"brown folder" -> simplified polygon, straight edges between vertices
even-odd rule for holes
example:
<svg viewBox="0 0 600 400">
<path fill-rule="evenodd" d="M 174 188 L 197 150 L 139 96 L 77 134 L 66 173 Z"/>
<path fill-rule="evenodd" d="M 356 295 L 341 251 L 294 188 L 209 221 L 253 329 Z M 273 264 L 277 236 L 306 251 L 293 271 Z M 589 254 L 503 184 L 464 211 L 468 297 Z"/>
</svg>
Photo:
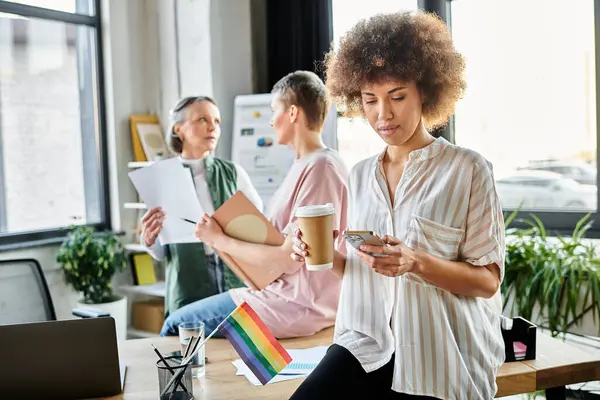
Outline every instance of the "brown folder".
<svg viewBox="0 0 600 400">
<path fill-rule="evenodd" d="M 222 228 L 227 235 L 233 238 L 247 242 L 276 246 L 283 245 L 284 239 L 282 235 L 248 199 L 242 192 L 238 191 L 217 210 L 212 216 Z M 258 260 L 256 264 L 249 264 L 220 251 L 216 252 L 234 273 L 250 287 L 256 290 L 262 290 L 283 274 L 283 265 L 274 265 Z"/>
</svg>

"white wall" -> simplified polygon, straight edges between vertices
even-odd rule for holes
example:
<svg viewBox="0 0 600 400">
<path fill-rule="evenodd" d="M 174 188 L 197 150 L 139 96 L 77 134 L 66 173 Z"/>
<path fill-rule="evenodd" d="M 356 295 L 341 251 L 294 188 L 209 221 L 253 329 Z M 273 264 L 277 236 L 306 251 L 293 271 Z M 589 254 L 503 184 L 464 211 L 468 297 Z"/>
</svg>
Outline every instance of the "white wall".
<svg viewBox="0 0 600 400">
<path fill-rule="evenodd" d="M 253 68 L 250 0 L 155 0 L 151 0 L 160 16 L 158 29 L 159 39 L 158 49 L 160 70 L 160 83 L 159 114 L 166 130 L 168 126 L 168 111 L 181 97 L 193 95 L 207 95 L 213 97 L 219 105 L 222 118 L 222 136 L 215 154 L 224 158 L 231 158 L 231 138 L 233 126 L 233 105 L 235 96 L 239 94 L 248 94 L 253 92 Z"/>
<path fill-rule="evenodd" d="M 155 49 L 148 45 L 151 36 L 147 35 L 145 0 L 129 0 L 125 2 L 114 0 L 104 0 L 102 4 L 103 8 L 103 24 L 105 79 L 106 83 L 107 125 L 109 155 L 111 198 L 111 218 L 114 231 L 128 231 L 134 227 L 136 212 L 122 209 L 122 203 L 126 201 L 134 201 L 136 197 L 135 190 L 129 181 L 127 164 L 132 158 L 132 151 L 128 120 L 129 114 L 152 112 L 156 106 L 156 96 L 157 78 L 148 73 L 157 71 L 147 67 L 148 53 L 155 53 Z"/>
<path fill-rule="evenodd" d="M 222 117 L 222 136 L 215 154 L 226 159 L 231 157 L 234 105 L 235 95 L 252 94 L 252 40 L 250 15 L 250 0 L 214 0 L 211 5 L 211 34 L 212 42 L 211 51 L 214 97 L 220 106 Z"/>
<path fill-rule="evenodd" d="M 136 193 L 127 176 L 127 162 L 132 159 L 131 140 L 127 117 L 132 113 L 158 113 L 164 128 L 168 126 L 168 111 L 182 95 L 193 94 L 213 96 L 221 106 L 223 124 L 221 144 L 217 150 L 218 156 L 229 157 L 230 151 L 234 95 L 252 93 L 252 62 L 249 0 L 102 0 L 107 130 L 108 138 L 111 221 L 115 231 L 130 232 L 136 224 L 136 212 L 121 208 L 123 203 L 136 200 Z M 55 259 L 58 246 L 53 245 L 0 253 L 0 259 L 19 258 L 34 258 L 40 261 L 47 277 L 58 317 L 67 319 L 78 295 L 65 285 Z M 129 281 L 129 271 L 116 278 L 116 283 Z M 177 8 L 177 23 L 174 17 Z"/>
</svg>

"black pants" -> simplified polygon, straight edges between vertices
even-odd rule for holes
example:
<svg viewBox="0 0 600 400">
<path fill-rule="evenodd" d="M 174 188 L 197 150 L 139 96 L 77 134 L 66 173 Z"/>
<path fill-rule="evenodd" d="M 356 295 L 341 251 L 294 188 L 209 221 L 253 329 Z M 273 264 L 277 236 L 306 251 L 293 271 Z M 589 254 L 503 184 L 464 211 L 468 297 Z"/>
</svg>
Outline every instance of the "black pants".
<svg viewBox="0 0 600 400">
<path fill-rule="evenodd" d="M 357 359 L 344 347 L 334 344 L 327 351 L 326 355 L 314 371 L 309 375 L 292 396 L 291 400 L 347 399 L 362 399 L 366 398 L 398 400 L 403 399 L 417 399 L 421 400 L 434 399 L 430 397 L 409 395 L 395 392 L 391 390 L 394 366 L 394 357 L 384 366 L 377 370 L 366 373 Z"/>
</svg>

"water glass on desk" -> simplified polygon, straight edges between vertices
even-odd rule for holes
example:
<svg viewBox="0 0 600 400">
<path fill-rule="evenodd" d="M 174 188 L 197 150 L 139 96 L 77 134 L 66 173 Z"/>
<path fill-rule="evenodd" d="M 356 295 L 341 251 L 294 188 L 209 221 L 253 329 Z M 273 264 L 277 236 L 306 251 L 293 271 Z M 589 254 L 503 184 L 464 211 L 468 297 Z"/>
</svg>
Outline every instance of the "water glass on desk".
<svg viewBox="0 0 600 400">
<path fill-rule="evenodd" d="M 205 336 L 205 328 L 203 323 L 199 321 L 194 321 L 192 322 L 185 322 L 179 325 L 179 336 L 181 347 L 181 354 L 185 354 L 186 348 L 191 341 L 190 346 L 193 348 L 197 340 L 203 341 Z M 192 378 L 198 378 L 205 375 L 205 353 L 204 346 L 202 346 L 191 360 L 192 366 Z"/>
</svg>

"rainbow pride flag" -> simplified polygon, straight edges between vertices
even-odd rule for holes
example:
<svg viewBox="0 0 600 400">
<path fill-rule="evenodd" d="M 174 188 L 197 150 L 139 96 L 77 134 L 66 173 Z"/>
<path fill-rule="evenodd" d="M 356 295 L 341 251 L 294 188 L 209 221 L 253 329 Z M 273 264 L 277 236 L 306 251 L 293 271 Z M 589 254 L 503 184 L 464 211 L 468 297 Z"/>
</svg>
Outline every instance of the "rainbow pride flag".
<svg viewBox="0 0 600 400">
<path fill-rule="evenodd" d="M 218 328 L 221 333 L 230 341 L 244 362 L 255 375 L 264 386 L 291 362 L 292 358 L 284 348 L 278 342 L 252 308 L 245 302 L 236 308 Z"/>
</svg>

